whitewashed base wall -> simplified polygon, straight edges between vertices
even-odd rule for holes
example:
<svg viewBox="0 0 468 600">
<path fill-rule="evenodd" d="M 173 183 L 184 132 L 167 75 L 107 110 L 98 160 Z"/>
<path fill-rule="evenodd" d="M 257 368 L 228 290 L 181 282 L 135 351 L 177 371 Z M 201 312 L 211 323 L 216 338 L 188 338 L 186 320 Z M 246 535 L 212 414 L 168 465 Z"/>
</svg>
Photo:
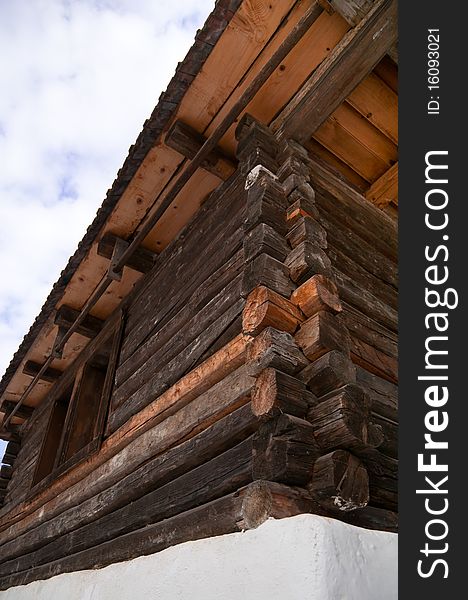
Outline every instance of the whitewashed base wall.
<svg viewBox="0 0 468 600">
<path fill-rule="evenodd" d="M 348 525 L 332 519 L 309 515 L 301 515 L 292 518 L 268 521 L 257 529 L 178 545 L 159 553 L 112 565 L 102 569 L 76 572 L 0 592 L 0 600 L 132 600 L 136 598 L 162 600 L 397 600 L 397 536 L 391 533 L 371 531 Z"/>
</svg>

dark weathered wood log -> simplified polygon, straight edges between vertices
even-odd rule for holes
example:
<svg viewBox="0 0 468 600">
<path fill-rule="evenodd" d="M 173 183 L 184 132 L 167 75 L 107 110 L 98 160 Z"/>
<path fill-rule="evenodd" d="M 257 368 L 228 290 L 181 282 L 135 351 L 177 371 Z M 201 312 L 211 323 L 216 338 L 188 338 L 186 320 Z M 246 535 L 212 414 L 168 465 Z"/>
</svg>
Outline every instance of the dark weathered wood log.
<svg viewBox="0 0 468 600">
<path fill-rule="evenodd" d="M 359 386 L 350 384 L 338 390 L 331 392 L 322 398 L 320 402 L 309 410 L 308 419 L 313 425 L 317 442 L 324 451 L 331 451 L 339 448 L 353 450 L 357 452 L 376 447 L 382 443 L 383 439 L 382 432 L 371 423 L 370 416 L 370 400 Z"/>
<path fill-rule="evenodd" d="M 336 215 L 331 223 L 328 216 L 321 213 L 321 222 L 326 230 L 329 253 L 333 263 L 339 269 L 363 282 L 369 282 L 383 295 L 387 298 L 394 300 L 398 283 L 398 277 L 397 264 L 382 253 L 364 239 L 345 229 L 339 222 Z"/>
<path fill-rule="evenodd" d="M 351 343 L 350 347 L 351 353 L 351 357 L 354 363 L 359 365 L 369 371 L 389 381 L 396 383 L 398 382 L 398 363 L 396 357 L 391 357 L 358 338 L 351 336 Z"/>
<path fill-rule="evenodd" d="M 17 455 L 15 454 L 11 454 L 6 451 L 5 451 L 2 459 L 2 463 L 8 465 L 12 466 L 14 462 L 17 457 Z"/>
<path fill-rule="evenodd" d="M 244 242 L 244 260 L 247 262 L 252 260 L 261 254 L 268 254 L 282 263 L 290 251 L 289 247 L 283 236 L 282 236 L 269 225 L 265 223 L 259 223 L 256 227 L 247 233 Z"/>
<path fill-rule="evenodd" d="M 305 142 L 334 111 L 350 93 L 386 54 L 396 41 L 398 36 L 397 19 L 397 3 L 393 0 L 382 0 L 374 5 L 365 18 L 340 41 L 318 68 L 312 74 L 302 87 L 274 121 L 271 126 L 277 133 L 278 139 L 293 138 L 299 142 Z"/>
<path fill-rule="evenodd" d="M 69 509 L 52 519 L 1 546 L 2 560 L 9 560 L 28 553 L 79 527 L 83 526 L 126 505 L 153 490 L 186 473 L 234 446 L 253 433 L 259 425 L 249 405 L 245 405 L 215 423 L 188 440 L 158 455 L 131 472 L 116 483 L 93 497 Z"/>
<path fill-rule="evenodd" d="M 267 254 L 261 254 L 248 264 L 245 269 L 242 292 L 245 297 L 257 286 L 265 286 L 283 296 L 289 298 L 294 288 L 293 284 L 289 277 L 289 269 L 282 263 Z"/>
<path fill-rule="evenodd" d="M 36 551 L 4 563 L 0 565 L 0 577 L 4 577 L 12 572 L 23 571 L 96 546 L 129 532 L 173 516 L 221 497 L 251 482 L 252 458 L 252 437 L 204 464 L 169 482 L 165 485 L 110 513 L 47 544 Z"/>
<path fill-rule="evenodd" d="M 7 487 L 10 481 L 10 479 L 9 478 L 1 477 L 0 475 L 0 490 L 6 490 Z"/>
<path fill-rule="evenodd" d="M 349 277 L 343 273 L 333 268 L 333 274 L 340 296 L 341 300 L 351 305 L 393 332 L 398 332 L 398 315 L 396 310 L 383 302 L 373 294 L 357 284 Z"/>
<path fill-rule="evenodd" d="M 245 348 L 245 342 L 241 339 L 230 345 L 205 365 L 188 374 L 147 409 L 134 417 L 122 430 L 104 441 L 99 453 L 95 455 L 48 488 L 18 515 L 6 532 L 2 532 L 2 540 L 13 539 L 29 528 L 35 527 L 103 491 L 137 469 L 145 461 L 190 438 L 221 418 L 248 402 L 256 379 L 249 374 L 249 370 L 243 363 L 243 355 L 238 348 Z"/>
<path fill-rule="evenodd" d="M 223 288 L 203 306 L 197 311 L 197 304 L 190 303 L 191 312 L 184 311 L 168 323 L 166 327 L 160 329 L 141 346 L 128 361 L 126 365 L 120 365 L 117 370 L 116 385 L 113 395 L 113 406 L 117 406 L 147 384 L 153 376 L 161 376 L 161 371 L 183 351 L 199 338 L 204 352 L 197 351 L 197 360 L 241 311 L 237 310 L 245 303 L 240 297 L 242 275 L 238 275 Z M 224 323 L 227 316 L 228 322 Z"/>
<path fill-rule="evenodd" d="M 264 424 L 254 436 L 253 465 L 253 478 L 261 479 L 302 486 L 310 481 L 315 461 L 319 455 L 319 450 L 315 440 L 312 425 L 306 421 L 290 415 L 284 414 Z"/>
<path fill-rule="evenodd" d="M 288 255 L 285 260 L 285 264 L 289 271 L 289 275 L 294 282 L 299 285 L 305 282 L 307 279 L 316 274 L 322 274 L 331 277 L 331 262 L 324 250 L 306 240 L 295 247 Z"/>
<path fill-rule="evenodd" d="M 342 306 L 338 295 L 338 291 L 333 281 L 323 275 L 314 275 L 294 291 L 291 297 L 291 301 L 309 318 L 318 312 L 323 310 L 337 313 L 342 311 Z"/>
<path fill-rule="evenodd" d="M 286 211 L 288 204 L 285 194 L 280 184 L 267 175 L 259 175 L 254 184 L 249 189 L 247 193 L 247 200 L 246 217 L 244 223 L 244 231 L 248 232 L 256 227 L 261 223 L 267 224 L 281 236 L 285 235 L 287 231 L 286 222 Z"/>
<path fill-rule="evenodd" d="M 338 350 L 348 356 L 350 340 L 348 331 L 340 322 L 336 316 L 324 311 L 315 314 L 302 324 L 295 336 L 296 342 L 310 361 L 314 361 L 327 352 L 331 350 Z"/>
<path fill-rule="evenodd" d="M 212 300 L 225 287 L 232 282 L 243 268 L 242 232 L 239 228 L 231 237 L 228 233 L 221 250 L 215 252 L 210 240 L 206 247 L 207 254 L 197 251 L 194 260 L 194 272 L 188 270 L 185 262 L 189 257 L 174 266 L 176 272 L 184 273 L 184 281 L 185 285 L 181 286 L 181 278 L 176 278 L 164 269 L 161 275 L 161 284 L 154 282 L 147 287 L 147 297 L 144 302 L 134 302 L 128 307 L 127 332 L 122 346 L 121 359 L 123 363 L 129 360 L 144 359 L 140 356 L 147 348 L 150 356 L 188 322 L 193 318 L 195 313 Z M 166 302 L 155 292 L 159 289 Z M 205 258 L 201 265 L 198 260 L 200 256 Z M 152 279 L 153 274 L 149 273 L 148 278 Z M 172 262 L 172 255 L 167 262 Z"/>
<path fill-rule="evenodd" d="M 21 419 L 29 419 L 34 412 L 34 407 L 29 406 L 22 404 L 20 406 L 14 416 Z M 2 409 L 5 411 L 5 415 L 8 416 L 14 409 L 16 405 L 16 402 L 10 401 L 5 400 L 2 405 Z"/>
<path fill-rule="evenodd" d="M 157 254 L 141 246 L 140 245 L 130 257 L 126 263 L 126 266 L 141 273 L 147 273 L 152 269 L 157 259 Z M 99 241 L 97 250 L 97 254 L 110 260 L 113 256 L 114 250 L 119 239 L 118 236 L 111 233 L 105 233 Z"/>
<path fill-rule="evenodd" d="M 243 115 L 236 128 L 235 135 L 238 142 L 236 151 L 236 155 L 241 164 L 242 173 L 246 174 L 258 165 L 262 165 L 273 173 L 276 173 L 278 166 L 276 159 L 278 152 L 278 144 L 270 129 L 247 113 Z"/>
<path fill-rule="evenodd" d="M 11 441 L 18 442 L 21 440 L 21 432 L 20 427 L 16 424 L 10 423 L 7 428 L 3 428 L 0 439 L 7 442 Z M 4 412 L 2 408 L 0 408 L 0 412 Z"/>
<path fill-rule="evenodd" d="M 378 480 L 373 479 L 371 474 L 370 477 L 369 489 L 370 495 L 370 504 L 379 508 L 383 508 L 387 510 L 398 511 L 398 490 L 396 489 L 390 490 L 384 487 L 385 483 L 383 484 Z M 397 488 L 397 483 L 395 479 L 395 488 Z"/>
<path fill-rule="evenodd" d="M 292 248 L 294 248 L 303 242 L 307 241 L 323 249 L 327 249 L 327 234 L 325 229 L 320 225 L 318 221 L 309 216 L 300 216 L 295 222 L 293 227 L 289 229 L 286 237 Z"/>
<path fill-rule="evenodd" d="M 187 124 L 180 120 L 176 120 L 167 133 L 164 140 L 166 145 L 180 153 L 184 157 L 192 160 L 206 140 L 205 136 Z M 205 169 L 221 179 L 226 180 L 235 171 L 236 166 L 233 160 L 229 158 L 218 148 L 215 148 L 201 164 L 201 168 Z"/>
<path fill-rule="evenodd" d="M 243 313 L 243 331 L 251 335 L 257 335 L 264 329 L 270 326 L 276 329 L 290 333 L 294 333 L 304 318 L 300 310 L 291 302 L 279 294 L 271 290 L 264 286 L 258 286 L 249 293 Z"/>
<path fill-rule="evenodd" d="M 63 558 L 59 560 L 18 573 L 5 576 L 0 581 L 0 588 L 4 589 L 16 585 L 22 585 L 38 579 L 45 579 L 61 573 L 105 566 L 109 564 L 156 552 L 179 543 L 257 527 L 269 518 L 282 518 L 313 511 L 319 514 L 321 510 L 306 491 L 274 483 L 257 481 L 240 490 L 162 521 L 123 535 L 97 546 Z"/>
<path fill-rule="evenodd" d="M 143 324 L 139 325 L 137 335 L 134 329 L 129 329 L 123 343 L 120 362 L 116 374 L 116 386 L 120 387 L 121 383 L 127 381 L 136 371 L 150 360 L 157 361 L 153 364 L 160 364 L 160 358 L 165 355 L 168 348 L 170 355 L 173 339 L 181 334 L 187 328 L 193 330 L 193 323 L 203 318 L 204 308 L 211 302 L 211 313 L 216 312 L 215 305 L 222 306 L 226 300 L 225 296 L 235 294 L 235 280 L 241 271 L 243 266 L 242 250 L 238 249 L 236 253 L 226 261 L 224 265 L 205 280 L 181 307 L 176 307 L 168 314 L 152 317 L 156 322 L 156 327 L 152 329 L 147 325 L 143 329 Z M 131 336 L 136 346 L 132 352 L 124 352 Z M 223 290 L 229 292 L 223 294 Z M 151 310 L 148 314 L 153 314 Z"/>
<path fill-rule="evenodd" d="M 122 402 L 112 413 L 108 419 L 107 433 L 114 432 L 133 415 L 153 401 L 172 385 L 176 383 L 179 378 L 193 368 L 199 359 L 210 346 L 220 335 L 241 313 L 245 302 L 241 298 L 206 328 L 204 332 L 195 338 L 173 358 L 167 363 L 162 371 L 156 369 L 153 377 L 147 379 L 144 384 L 129 396 L 122 394 L 119 398 Z M 114 393 L 113 401 L 117 399 L 118 390 Z"/>
<path fill-rule="evenodd" d="M 379 447 L 379 451 L 388 456 L 394 458 L 398 458 L 398 424 L 379 415 L 374 411 L 372 409 L 372 421 L 381 428 L 383 435 L 383 441 Z"/>
<path fill-rule="evenodd" d="M 252 412 L 259 417 L 272 416 L 285 413 L 304 418 L 308 411 L 309 405 L 309 400 L 315 403 L 315 398 L 308 393 L 304 384 L 300 381 L 291 376 L 271 368 L 268 368 L 261 372 L 256 381 L 255 386 L 252 392 Z"/>
<path fill-rule="evenodd" d="M 218 270 L 222 272 L 225 266 L 242 246 L 244 236 L 241 225 L 244 217 L 245 197 L 242 177 L 236 175 L 222 186 L 217 193 L 211 195 L 183 231 L 183 244 L 176 244 L 177 252 L 171 244 L 161 253 L 156 268 L 148 274 L 144 283 L 128 305 L 127 332 L 121 351 L 122 361 L 127 360 L 152 331 L 156 331 L 162 327 L 177 314 Z M 205 297 L 204 303 L 210 299 Z"/>
<path fill-rule="evenodd" d="M 325 228 L 327 222 L 336 224 L 340 229 L 345 228 L 364 240 L 377 250 L 392 260 L 396 262 L 398 257 L 397 228 L 395 222 L 388 216 L 366 200 L 364 196 L 349 185 L 345 178 L 335 171 L 327 164 L 315 157 L 311 158 L 311 179 L 316 191 L 316 201 L 319 212 L 319 222 L 324 221 Z"/>
<path fill-rule="evenodd" d="M 362 199 L 350 214 L 346 213 L 347 207 L 342 199 L 336 199 L 320 189 L 317 195 L 317 202 L 320 212 L 319 221 L 327 233 L 328 247 L 339 254 L 338 259 L 342 255 L 351 259 L 360 267 L 393 287 L 397 287 L 398 283 L 396 264 L 396 258 L 393 253 L 389 256 L 389 249 L 381 243 L 375 243 L 380 229 L 381 234 L 396 235 L 395 229 L 390 227 L 380 216 L 369 214 L 367 210 L 361 210 Z M 364 217 L 369 218 L 369 231 L 364 231 Z M 361 213 L 358 221 L 357 208 Z"/>
<path fill-rule="evenodd" d="M 262 370 L 269 367 L 276 369 L 285 373 L 293 375 L 302 370 L 308 365 L 308 361 L 299 348 L 290 334 L 273 328 L 274 327 L 267 327 L 254 339 L 247 349 L 247 354 L 246 361 L 256 369 Z"/>
<path fill-rule="evenodd" d="M 23 368 L 23 373 L 32 377 L 35 377 L 40 371 L 43 366 L 39 363 L 35 362 L 31 360 L 27 360 Z M 46 381 L 50 383 L 54 383 L 62 374 L 61 370 L 54 368 L 50 367 L 45 370 L 40 379 Z"/>
<path fill-rule="evenodd" d="M 0 478 L 7 479 L 11 479 L 12 474 L 13 470 L 12 466 L 6 464 L 2 464 L 0 468 Z"/>
<path fill-rule="evenodd" d="M 334 511 L 346 512 L 367 506 L 369 499 L 369 483 L 367 470 L 357 457 L 344 450 L 337 450 L 315 460 L 313 471 L 313 476 L 308 488 L 319 500 L 325 508 Z"/>
<path fill-rule="evenodd" d="M 344 304 L 342 313 L 340 317 L 352 336 L 365 342 L 380 351 L 393 358 L 397 358 L 398 354 L 398 336 L 392 331 L 383 326 L 373 319 L 365 315 L 360 311 L 347 304 Z"/>
<path fill-rule="evenodd" d="M 209 347 L 205 352 L 194 364 L 194 369 L 200 365 L 223 348 L 237 337 L 242 334 L 242 316 L 240 313 L 231 323 Z"/>
<path fill-rule="evenodd" d="M 89 314 L 76 329 L 76 332 L 88 338 L 94 338 L 101 330 L 104 324 L 104 322 L 100 319 Z M 66 329 L 69 329 L 79 315 L 79 311 L 65 305 L 61 305 L 57 310 L 54 320 L 55 324 Z"/>
<path fill-rule="evenodd" d="M 160 354 L 160 369 L 155 359 L 151 359 L 138 370 L 129 382 L 123 383 L 113 394 L 112 403 L 116 410 L 122 407 L 123 411 L 120 416 L 116 418 L 116 411 L 111 415 L 110 422 L 115 420 L 121 424 L 131 415 L 136 413 L 172 385 L 185 373 L 194 367 L 199 359 L 219 336 L 240 316 L 244 305 L 244 299 L 238 299 L 231 306 L 227 306 L 220 315 L 217 311 L 209 314 L 209 304 L 204 313 L 209 320 L 204 330 L 200 331 L 204 322 L 199 313 L 200 321 L 195 318 L 192 322 L 193 328 L 183 330 L 174 338 L 174 346 L 165 346 L 166 352 Z M 223 298 L 227 303 L 230 298 Z M 194 328 L 198 332 L 193 335 Z M 188 337 L 188 344 L 184 337 Z"/>
<path fill-rule="evenodd" d="M 323 396 L 329 392 L 344 386 L 349 383 L 354 383 L 356 380 L 356 368 L 348 356 L 341 352 L 337 351 L 330 351 L 309 365 L 298 374 L 298 378 L 306 384 L 311 391 L 319 397 Z"/>
<path fill-rule="evenodd" d="M 352 280 L 356 288 L 360 288 L 372 293 L 380 302 L 394 309 L 397 308 L 398 300 L 398 296 L 396 288 L 375 276 L 357 263 L 352 257 L 352 255 L 346 256 L 338 251 L 330 245 L 327 252 L 332 264 L 332 271 L 342 273 Z"/>
<path fill-rule="evenodd" d="M 369 529 L 393 532 L 398 532 L 398 514 L 392 511 L 371 506 L 366 507 L 343 515 L 343 520 L 353 525 Z"/>
<path fill-rule="evenodd" d="M 370 373 L 357 365 L 356 370 L 356 376 L 358 382 L 369 396 L 371 400 L 371 410 L 380 416 L 394 423 L 398 423 L 398 389 L 396 385 Z"/>
<path fill-rule="evenodd" d="M 302 218 L 309 217 L 318 220 L 320 219 L 319 212 L 315 204 L 314 199 L 311 199 L 297 190 L 288 196 L 288 202 L 290 202 L 286 212 L 286 221 L 288 230 L 292 229 Z"/>
</svg>

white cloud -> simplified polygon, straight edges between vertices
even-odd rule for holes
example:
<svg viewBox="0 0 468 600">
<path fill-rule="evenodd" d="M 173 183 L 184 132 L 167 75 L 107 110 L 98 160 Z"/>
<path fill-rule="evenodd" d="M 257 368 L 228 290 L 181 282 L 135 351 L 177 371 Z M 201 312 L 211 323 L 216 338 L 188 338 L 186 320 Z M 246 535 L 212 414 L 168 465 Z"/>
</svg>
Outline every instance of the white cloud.
<svg viewBox="0 0 468 600">
<path fill-rule="evenodd" d="M 193 41 L 194 34 L 213 7 L 213 0 L 18 0 L 11 2 L 0 0 L 0 172 L 0 262 L 2 270 L 0 289 L 0 376 L 39 310 L 54 282 L 94 216 L 133 142 L 174 72 L 177 62 L 182 60 Z"/>
</svg>

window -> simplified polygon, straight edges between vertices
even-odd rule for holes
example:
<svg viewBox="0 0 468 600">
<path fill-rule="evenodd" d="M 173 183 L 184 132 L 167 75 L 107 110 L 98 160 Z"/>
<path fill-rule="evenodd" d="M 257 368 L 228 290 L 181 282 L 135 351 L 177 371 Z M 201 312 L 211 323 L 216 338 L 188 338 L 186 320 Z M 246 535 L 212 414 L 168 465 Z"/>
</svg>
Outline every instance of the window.
<svg viewBox="0 0 468 600">
<path fill-rule="evenodd" d="M 118 328 L 110 331 L 108 335 L 81 367 L 77 369 L 75 376 L 64 392 L 60 393 L 53 401 L 46 432 L 33 480 L 33 486 L 44 480 L 57 476 L 99 449 L 111 394 L 123 326 L 121 321 Z"/>
</svg>

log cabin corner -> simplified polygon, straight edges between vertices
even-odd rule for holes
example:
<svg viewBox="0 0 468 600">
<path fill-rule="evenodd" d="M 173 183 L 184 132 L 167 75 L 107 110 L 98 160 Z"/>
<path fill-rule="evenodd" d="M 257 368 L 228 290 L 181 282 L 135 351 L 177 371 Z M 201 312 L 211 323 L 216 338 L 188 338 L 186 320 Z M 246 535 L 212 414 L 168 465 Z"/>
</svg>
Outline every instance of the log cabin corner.
<svg viewBox="0 0 468 600">
<path fill-rule="evenodd" d="M 366 529 L 397 531 L 397 349 L 398 73 L 396 1 L 392 0 L 219 0 L 137 138 L 95 218 L 62 273 L 0 382 L 0 438 L 8 441 L 0 475 L 0 589 L 148 555 L 180 543 L 255 528 L 271 517 L 278 519 L 312 512 Z"/>
</svg>

